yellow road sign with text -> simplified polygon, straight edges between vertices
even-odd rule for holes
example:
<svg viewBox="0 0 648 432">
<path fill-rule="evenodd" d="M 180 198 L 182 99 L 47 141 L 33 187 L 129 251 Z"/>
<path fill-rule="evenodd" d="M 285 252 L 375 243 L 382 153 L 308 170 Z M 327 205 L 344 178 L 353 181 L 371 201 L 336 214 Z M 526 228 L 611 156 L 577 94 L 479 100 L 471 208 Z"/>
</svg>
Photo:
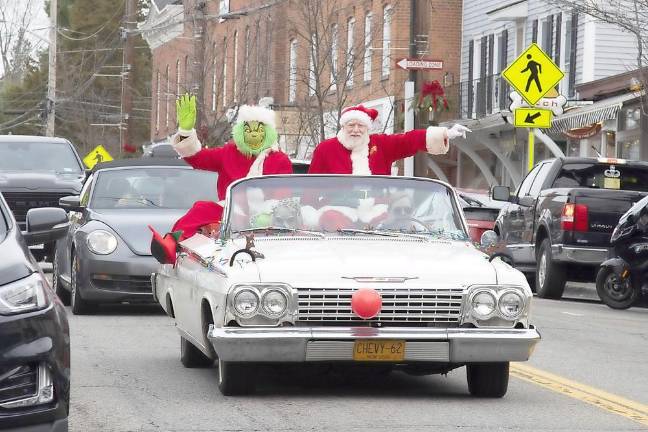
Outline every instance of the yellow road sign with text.
<svg viewBox="0 0 648 432">
<path fill-rule="evenodd" d="M 112 161 L 113 159 L 111 155 L 108 152 L 102 145 L 98 145 L 86 155 L 83 159 L 84 164 L 91 170 L 97 163 L 106 162 Z"/>
<path fill-rule="evenodd" d="M 514 111 L 514 126 L 517 127 L 540 128 L 550 128 L 553 114 L 551 110 L 546 109 L 528 108 L 516 108 Z"/>
<path fill-rule="evenodd" d="M 560 82 L 564 75 L 562 71 L 542 49 L 537 44 L 533 43 L 503 71 L 502 75 L 518 92 L 530 105 L 534 105 L 539 100 Z"/>
</svg>

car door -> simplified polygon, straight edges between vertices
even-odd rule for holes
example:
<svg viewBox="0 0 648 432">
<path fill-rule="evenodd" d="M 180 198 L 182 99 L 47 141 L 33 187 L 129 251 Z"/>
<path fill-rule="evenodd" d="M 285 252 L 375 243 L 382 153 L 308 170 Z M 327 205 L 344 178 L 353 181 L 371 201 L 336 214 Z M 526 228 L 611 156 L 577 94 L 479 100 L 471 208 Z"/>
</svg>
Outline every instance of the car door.
<svg viewBox="0 0 648 432">
<path fill-rule="evenodd" d="M 524 263 L 528 263 L 535 262 L 535 249 L 533 240 L 536 227 L 535 225 L 536 219 L 535 211 L 537 207 L 538 197 L 546 182 L 547 176 L 553 164 L 550 162 L 545 162 L 540 164 L 535 177 L 528 192 L 525 196 L 519 197 L 518 203 L 522 217 L 520 235 L 521 246 L 518 251 L 519 262 Z"/>
<path fill-rule="evenodd" d="M 520 199 L 527 196 L 534 180 L 541 166 L 539 165 L 529 172 L 520 185 L 515 196 L 515 200 L 507 206 L 503 219 L 504 223 L 502 236 L 508 250 L 516 263 L 523 262 L 524 253 L 519 252 L 521 249 L 530 247 L 530 243 L 524 244 L 524 227 L 525 223 L 524 208 L 520 203 Z"/>
<path fill-rule="evenodd" d="M 83 212 L 75 211 L 69 211 L 68 215 L 70 223 L 70 227 L 67 234 L 63 239 L 59 240 L 59 244 L 63 246 L 56 251 L 62 254 L 58 259 L 58 263 L 62 275 L 66 281 L 69 281 L 71 277 L 71 251 L 74 241 L 75 233 L 83 223 Z M 92 173 L 86 180 L 80 193 L 80 202 L 81 206 L 87 206 L 89 202 L 94 178 L 96 174 Z"/>
</svg>

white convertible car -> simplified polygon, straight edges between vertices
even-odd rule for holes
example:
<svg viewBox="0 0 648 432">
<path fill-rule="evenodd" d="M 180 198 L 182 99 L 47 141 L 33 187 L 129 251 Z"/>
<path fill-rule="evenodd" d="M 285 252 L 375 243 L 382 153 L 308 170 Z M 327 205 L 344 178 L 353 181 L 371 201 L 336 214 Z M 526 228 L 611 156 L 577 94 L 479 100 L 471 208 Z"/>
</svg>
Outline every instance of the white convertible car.
<svg viewBox="0 0 648 432">
<path fill-rule="evenodd" d="M 510 361 L 527 361 L 540 337 L 529 317 L 532 294 L 524 275 L 498 258 L 489 257 L 470 242 L 466 222 L 453 189 L 445 183 L 428 179 L 378 176 L 312 175 L 285 175 L 243 179 L 229 186 L 219 239 L 198 234 L 182 242 L 176 265 L 164 265 L 152 275 L 154 296 L 175 322 L 181 337 L 181 361 L 187 367 L 208 367 L 218 362 L 218 387 L 224 395 L 242 394 L 254 390 L 256 363 L 316 362 L 390 367 L 419 375 L 443 373 L 466 365 L 469 392 L 474 396 L 501 397 L 507 392 Z"/>
</svg>

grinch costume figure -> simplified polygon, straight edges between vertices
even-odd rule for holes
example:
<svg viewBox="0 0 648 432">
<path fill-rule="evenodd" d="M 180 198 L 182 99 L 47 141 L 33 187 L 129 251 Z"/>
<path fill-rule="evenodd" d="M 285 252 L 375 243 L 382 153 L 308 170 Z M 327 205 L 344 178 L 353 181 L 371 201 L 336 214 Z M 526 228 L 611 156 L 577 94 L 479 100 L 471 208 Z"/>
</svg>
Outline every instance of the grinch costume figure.
<svg viewBox="0 0 648 432">
<path fill-rule="evenodd" d="M 292 165 L 287 155 L 280 150 L 277 143 L 278 135 L 276 129 L 275 112 L 265 107 L 244 105 L 239 108 L 237 118 L 232 130 L 233 139 L 221 147 L 203 148 L 198 138 L 194 127 L 196 122 L 196 96 L 184 95 L 176 101 L 178 126 L 178 132 L 172 137 L 172 144 L 179 156 L 196 169 L 212 171 L 219 173 L 217 181 L 217 196 L 219 201 L 224 199 L 227 188 L 231 183 L 241 178 L 275 174 L 292 174 Z M 154 231 L 151 249 L 154 256 L 162 263 L 175 263 L 175 253 L 178 241 L 191 237 L 197 232 L 212 234 L 216 232 L 222 216 L 222 207 L 220 203 L 201 201 L 196 203 L 187 213 L 174 224 L 172 232 L 162 236 Z"/>
<path fill-rule="evenodd" d="M 361 105 L 344 108 L 340 117 L 340 124 L 341 128 L 336 137 L 321 142 L 314 151 L 310 167 L 309 173 L 322 174 L 390 175 L 392 164 L 401 159 L 412 156 L 421 151 L 431 154 L 446 154 L 449 148 L 449 140 L 458 137 L 465 137 L 466 132 L 471 132 L 465 126 L 456 124 L 450 128 L 429 126 L 427 129 L 415 130 L 399 134 L 369 134 L 369 130 L 379 114 L 375 109 L 369 109 Z"/>
</svg>

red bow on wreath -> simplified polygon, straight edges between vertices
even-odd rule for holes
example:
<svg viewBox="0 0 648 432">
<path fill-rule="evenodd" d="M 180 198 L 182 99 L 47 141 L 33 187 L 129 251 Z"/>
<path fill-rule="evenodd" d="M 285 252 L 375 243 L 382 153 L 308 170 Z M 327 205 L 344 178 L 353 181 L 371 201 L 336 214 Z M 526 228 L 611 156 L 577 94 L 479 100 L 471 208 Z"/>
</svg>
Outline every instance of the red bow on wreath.
<svg viewBox="0 0 648 432">
<path fill-rule="evenodd" d="M 419 108 L 431 110 L 437 111 L 439 98 L 442 100 L 443 107 L 445 110 L 449 110 L 448 102 L 445 95 L 445 91 L 442 85 L 436 80 L 432 81 L 428 81 L 423 83 L 419 98 Z"/>
</svg>

